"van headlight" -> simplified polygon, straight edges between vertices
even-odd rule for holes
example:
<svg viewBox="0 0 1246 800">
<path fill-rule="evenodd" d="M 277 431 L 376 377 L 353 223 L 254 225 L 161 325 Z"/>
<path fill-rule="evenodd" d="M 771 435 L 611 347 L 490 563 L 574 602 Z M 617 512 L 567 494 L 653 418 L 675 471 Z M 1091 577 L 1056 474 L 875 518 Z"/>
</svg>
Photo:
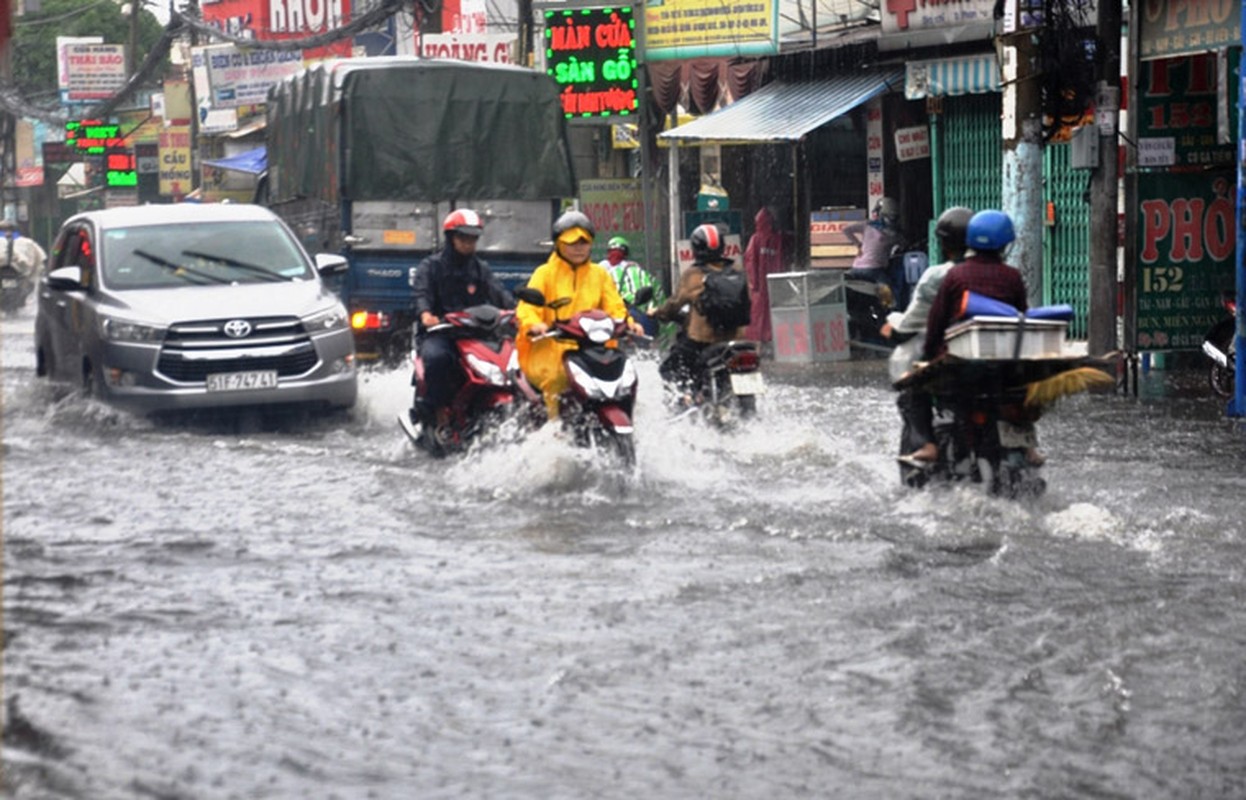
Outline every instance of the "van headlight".
<svg viewBox="0 0 1246 800">
<path fill-rule="evenodd" d="M 164 328 L 127 320 L 105 317 L 101 323 L 103 336 L 106 340 L 122 342 L 149 343 L 155 343 L 163 340 L 165 333 Z"/>
<path fill-rule="evenodd" d="M 316 333 L 340 329 L 348 326 L 349 316 L 346 309 L 342 304 L 338 304 L 310 315 L 302 319 L 304 327 L 309 333 Z"/>
</svg>

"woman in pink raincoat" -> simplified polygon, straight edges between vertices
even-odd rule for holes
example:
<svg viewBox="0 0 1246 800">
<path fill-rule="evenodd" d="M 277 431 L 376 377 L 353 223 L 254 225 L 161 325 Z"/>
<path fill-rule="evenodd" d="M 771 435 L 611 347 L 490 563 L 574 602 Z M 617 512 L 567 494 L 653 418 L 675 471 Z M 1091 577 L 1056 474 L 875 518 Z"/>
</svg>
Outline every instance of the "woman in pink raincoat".
<svg viewBox="0 0 1246 800">
<path fill-rule="evenodd" d="M 747 338 L 762 342 L 769 342 L 772 337 L 768 289 L 766 275 L 783 271 L 783 236 L 776 228 L 773 214 L 763 206 L 754 217 L 755 231 L 750 238 L 743 257 L 744 265 L 751 291 L 751 322 L 746 331 Z"/>
</svg>

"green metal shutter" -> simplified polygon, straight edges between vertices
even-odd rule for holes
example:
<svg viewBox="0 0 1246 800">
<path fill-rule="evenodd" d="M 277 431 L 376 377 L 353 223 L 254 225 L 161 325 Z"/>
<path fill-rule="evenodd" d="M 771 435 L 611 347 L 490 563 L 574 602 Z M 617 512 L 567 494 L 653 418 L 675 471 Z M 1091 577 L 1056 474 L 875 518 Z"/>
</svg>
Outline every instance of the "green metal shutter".
<svg viewBox="0 0 1246 800">
<path fill-rule="evenodd" d="M 1054 225 L 1044 225 L 1043 248 L 1044 255 L 1042 296 L 1044 303 L 1067 303 L 1073 306 L 1076 314 L 1067 331 L 1070 339 L 1086 338 L 1089 297 L 1089 209 L 1084 198 L 1088 172 L 1070 169 L 1070 145 L 1060 143 L 1044 146 L 1044 201 L 1054 204 Z M 977 210 L 1002 207 L 1002 139 L 1000 126 L 1001 94 L 979 94 L 944 98 L 944 113 L 941 121 L 939 169 L 933 180 L 943 182 L 943 207 L 935 209 L 936 215 L 946 208 L 961 205 Z M 930 242 L 932 263 L 938 258 L 932 220 Z"/>
<path fill-rule="evenodd" d="M 1044 171 L 1043 302 L 1047 304 L 1069 303 L 1076 313 L 1066 333 L 1070 339 L 1086 339 L 1089 296 L 1089 256 L 1090 216 L 1085 194 L 1088 188 L 1089 171 L 1072 169 L 1070 165 L 1071 147 L 1066 142 L 1044 146 Z"/>
<path fill-rule="evenodd" d="M 1001 94 L 991 93 L 944 98 L 943 150 L 942 155 L 944 209 L 936 209 L 936 215 L 946 208 L 964 206 L 976 210 L 1000 207 L 1002 202 L 1002 173 Z"/>
</svg>

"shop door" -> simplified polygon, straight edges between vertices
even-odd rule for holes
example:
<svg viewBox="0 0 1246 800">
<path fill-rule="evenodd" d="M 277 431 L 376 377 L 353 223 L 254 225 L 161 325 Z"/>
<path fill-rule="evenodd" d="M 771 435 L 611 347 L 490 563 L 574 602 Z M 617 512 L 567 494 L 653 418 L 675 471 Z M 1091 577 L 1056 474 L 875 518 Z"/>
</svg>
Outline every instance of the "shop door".
<svg viewBox="0 0 1246 800">
<path fill-rule="evenodd" d="M 1070 339 L 1085 339 L 1087 335 L 1087 314 L 1089 303 L 1089 207 L 1085 198 L 1090 173 L 1085 170 L 1075 170 L 1070 167 L 1071 147 L 1068 143 L 1048 143 L 1044 148 L 1044 225 L 1043 248 L 1044 260 L 1042 297 L 1045 304 L 1067 303 L 1073 307 L 1075 314 L 1066 333 Z"/>
<path fill-rule="evenodd" d="M 1001 95 L 993 93 L 944 97 L 944 114 L 942 160 L 942 175 L 934 178 L 943 182 L 944 208 L 963 206 L 976 210 L 1000 207 L 1002 200 L 1002 141 L 1000 121 Z"/>
</svg>

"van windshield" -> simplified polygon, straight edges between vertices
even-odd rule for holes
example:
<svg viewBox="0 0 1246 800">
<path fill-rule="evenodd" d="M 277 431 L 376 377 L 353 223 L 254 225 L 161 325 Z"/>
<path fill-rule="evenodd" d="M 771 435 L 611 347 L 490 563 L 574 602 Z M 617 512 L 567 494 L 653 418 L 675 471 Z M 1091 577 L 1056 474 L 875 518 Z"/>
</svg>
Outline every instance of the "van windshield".
<svg viewBox="0 0 1246 800">
<path fill-rule="evenodd" d="M 282 226 L 270 221 L 221 221 L 138 226 L 105 230 L 100 254 L 104 285 L 114 289 L 150 289 L 194 285 L 222 285 L 311 280 L 315 276 L 301 251 Z"/>
</svg>

